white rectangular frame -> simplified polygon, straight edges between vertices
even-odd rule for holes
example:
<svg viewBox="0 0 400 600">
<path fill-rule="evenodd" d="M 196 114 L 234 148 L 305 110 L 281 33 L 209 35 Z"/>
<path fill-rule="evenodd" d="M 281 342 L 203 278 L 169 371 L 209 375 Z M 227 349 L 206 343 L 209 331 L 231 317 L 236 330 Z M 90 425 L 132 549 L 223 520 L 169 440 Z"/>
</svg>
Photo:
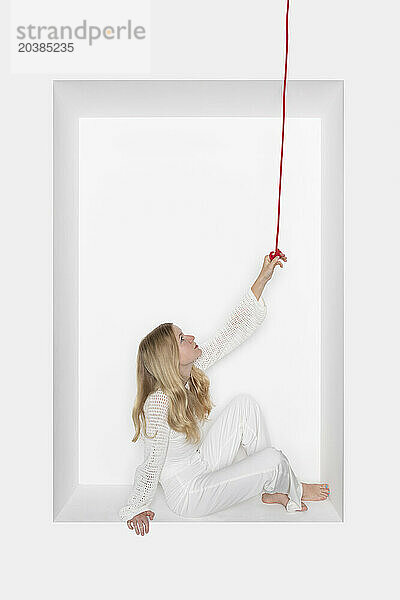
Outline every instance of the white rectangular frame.
<svg viewBox="0 0 400 600">
<path fill-rule="evenodd" d="M 215 116 L 280 117 L 282 108 L 282 82 L 278 80 L 231 79 L 221 80 L 153 80 L 53 80 L 53 518 L 54 522 L 117 520 L 118 505 L 112 506 L 109 519 L 99 518 L 95 508 L 99 498 L 111 507 L 114 503 L 112 486 L 81 486 L 78 480 L 79 447 L 78 411 L 79 407 L 78 380 L 78 304 L 79 300 L 78 277 L 79 253 L 78 239 L 79 173 L 79 117 Z M 306 521 L 343 521 L 344 455 L 344 207 L 344 84 L 343 80 L 291 81 L 287 84 L 286 115 L 293 117 L 319 117 L 321 121 L 321 254 L 321 481 L 329 481 L 332 487 L 331 510 L 325 513 L 316 511 Z M 288 521 L 283 510 L 273 521 Z M 89 497 L 97 500 L 88 502 Z"/>
</svg>

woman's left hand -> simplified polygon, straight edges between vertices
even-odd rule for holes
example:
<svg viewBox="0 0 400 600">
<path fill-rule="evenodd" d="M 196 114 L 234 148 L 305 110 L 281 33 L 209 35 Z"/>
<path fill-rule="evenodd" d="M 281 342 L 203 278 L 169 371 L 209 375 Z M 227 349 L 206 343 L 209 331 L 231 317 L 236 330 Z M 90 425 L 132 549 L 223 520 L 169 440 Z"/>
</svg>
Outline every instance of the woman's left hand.
<svg viewBox="0 0 400 600">
<path fill-rule="evenodd" d="M 269 255 L 265 255 L 262 268 L 260 273 L 260 277 L 266 282 L 270 280 L 273 274 L 275 268 L 278 264 L 282 269 L 283 267 L 282 259 L 285 263 L 287 261 L 287 258 L 283 253 L 283 257 L 276 256 L 272 261 L 269 259 Z"/>
</svg>

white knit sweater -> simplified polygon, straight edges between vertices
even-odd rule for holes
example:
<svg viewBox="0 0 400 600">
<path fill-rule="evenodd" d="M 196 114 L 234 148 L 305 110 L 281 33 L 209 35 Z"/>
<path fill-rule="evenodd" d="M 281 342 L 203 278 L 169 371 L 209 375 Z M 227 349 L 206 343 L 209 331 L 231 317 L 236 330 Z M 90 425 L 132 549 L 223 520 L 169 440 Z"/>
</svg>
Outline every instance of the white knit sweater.
<svg viewBox="0 0 400 600">
<path fill-rule="evenodd" d="M 142 512 L 150 509 L 151 503 L 157 488 L 158 482 L 162 483 L 177 472 L 190 468 L 190 475 L 195 476 L 199 458 L 196 453 L 198 446 L 187 441 L 185 435 L 171 429 L 167 421 L 169 405 L 169 399 L 162 390 L 158 389 L 147 397 L 144 407 L 144 411 L 146 422 L 146 430 L 150 436 L 156 434 L 153 440 L 141 435 L 144 442 L 144 460 L 136 469 L 132 492 L 125 506 L 120 509 L 119 514 L 120 519 L 125 521 Z M 198 346 L 203 350 L 201 355 L 193 364 L 204 371 L 209 368 L 217 361 L 233 350 L 249 337 L 265 319 L 267 309 L 262 295 L 258 301 L 249 287 L 238 304 L 229 315 L 224 324 L 209 340 Z"/>
</svg>

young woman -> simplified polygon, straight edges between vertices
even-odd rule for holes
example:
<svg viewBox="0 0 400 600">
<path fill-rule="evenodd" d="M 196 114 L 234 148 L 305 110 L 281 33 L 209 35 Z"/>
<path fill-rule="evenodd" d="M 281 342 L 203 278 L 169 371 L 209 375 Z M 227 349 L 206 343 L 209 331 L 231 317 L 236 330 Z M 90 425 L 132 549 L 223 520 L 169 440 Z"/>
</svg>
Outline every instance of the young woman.
<svg viewBox="0 0 400 600">
<path fill-rule="evenodd" d="M 120 519 L 139 535 L 149 532 L 149 520 L 155 518 L 150 506 L 159 481 L 162 485 L 167 503 L 171 510 L 183 517 L 199 517 L 221 510 L 259 494 L 264 503 L 281 503 L 288 512 L 308 510 L 303 500 L 325 500 L 329 494 L 329 486 L 325 484 L 307 484 L 299 481 L 282 451 L 268 445 L 266 429 L 258 403 L 249 394 L 241 394 L 234 397 L 205 434 L 203 428 L 212 408 L 209 392 L 209 380 L 204 371 L 247 339 L 266 318 L 266 306 L 261 294 L 277 265 L 284 267 L 278 256 L 271 261 L 266 255 L 259 275 L 251 288 L 247 290 L 222 327 L 206 342 L 199 347 L 193 335 L 184 334 L 178 325 L 163 322 L 140 341 L 137 358 L 137 394 L 132 416 L 136 431 L 132 441 L 136 442 L 139 437 L 144 440 L 144 461 L 136 470 L 132 494 L 119 512 Z M 245 449 L 246 457 L 238 461 L 234 460 L 240 445 Z"/>
</svg>

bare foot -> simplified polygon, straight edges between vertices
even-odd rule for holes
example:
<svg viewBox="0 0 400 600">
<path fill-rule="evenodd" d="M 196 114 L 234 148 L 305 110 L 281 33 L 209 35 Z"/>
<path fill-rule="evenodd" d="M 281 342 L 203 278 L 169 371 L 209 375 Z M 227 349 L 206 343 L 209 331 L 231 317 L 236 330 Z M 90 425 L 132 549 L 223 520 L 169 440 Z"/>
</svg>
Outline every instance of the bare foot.
<svg viewBox="0 0 400 600">
<path fill-rule="evenodd" d="M 326 500 L 329 496 L 330 491 L 328 484 L 309 484 L 301 482 L 303 487 L 303 491 L 302 500 L 315 501 L 319 501 Z"/>
<path fill-rule="evenodd" d="M 263 493 L 262 496 L 262 502 L 269 504 L 276 503 L 282 504 L 285 508 L 289 500 L 289 498 L 287 494 L 279 493 L 267 494 L 269 493 Z M 301 512 L 308 510 L 308 508 L 302 501 L 301 503 L 302 507 L 301 511 L 299 509 L 298 512 Z"/>
</svg>

